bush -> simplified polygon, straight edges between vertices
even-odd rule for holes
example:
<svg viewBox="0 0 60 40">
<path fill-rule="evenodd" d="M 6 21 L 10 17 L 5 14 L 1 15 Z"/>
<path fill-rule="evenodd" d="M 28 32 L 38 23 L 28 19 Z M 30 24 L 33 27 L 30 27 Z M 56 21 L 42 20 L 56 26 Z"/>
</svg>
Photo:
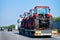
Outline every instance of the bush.
<svg viewBox="0 0 60 40">
<path fill-rule="evenodd" d="M 58 17 L 54 17 L 53 19 L 55 22 L 60 21 L 60 16 Z"/>
</svg>

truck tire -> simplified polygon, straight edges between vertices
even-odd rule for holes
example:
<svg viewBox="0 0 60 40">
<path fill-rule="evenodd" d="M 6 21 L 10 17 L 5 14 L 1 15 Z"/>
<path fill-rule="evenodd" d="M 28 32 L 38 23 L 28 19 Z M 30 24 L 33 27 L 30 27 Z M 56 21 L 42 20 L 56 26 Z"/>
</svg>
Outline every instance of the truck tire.
<svg viewBox="0 0 60 40">
<path fill-rule="evenodd" d="M 28 31 L 25 31 L 25 36 L 28 36 Z"/>
<path fill-rule="evenodd" d="M 19 36 L 21 34 L 21 30 L 19 28 Z"/>
<path fill-rule="evenodd" d="M 24 29 L 19 29 L 19 34 L 24 35 L 25 33 Z"/>
</svg>

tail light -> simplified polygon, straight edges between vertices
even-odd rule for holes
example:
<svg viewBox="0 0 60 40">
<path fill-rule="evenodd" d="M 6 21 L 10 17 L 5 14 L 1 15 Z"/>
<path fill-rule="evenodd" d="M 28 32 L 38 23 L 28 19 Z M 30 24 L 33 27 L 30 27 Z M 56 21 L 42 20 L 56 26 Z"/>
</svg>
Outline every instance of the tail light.
<svg viewBox="0 0 60 40">
<path fill-rule="evenodd" d="M 52 36 L 57 36 L 58 35 L 58 31 L 56 30 L 52 30 Z"/>
<path fill-rule="evenodd" d="M 36 36 L 40 36 L 41 35 L 41 31 L 35 31 L 34 35 Z"/>
</svg>

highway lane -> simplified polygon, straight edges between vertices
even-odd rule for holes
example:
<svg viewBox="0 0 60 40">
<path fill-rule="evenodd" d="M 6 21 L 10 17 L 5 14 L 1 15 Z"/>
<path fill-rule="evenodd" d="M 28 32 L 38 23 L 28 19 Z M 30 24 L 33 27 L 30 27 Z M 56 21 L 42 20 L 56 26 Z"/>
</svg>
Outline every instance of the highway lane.
<svg viewBox="0 0 60 40">
<path fill-rule="evenodd" d="M 60 40 L 60 35 L 56 36 L 58 37 L 50 38 L 32 38 L 25 36 L 20 35 L 19 36 L 18 31 L 9 32 L 7 31 L 0 31 L 0 40 Z"/>
<path fill-rule="evenodd" d="M 12 33 L 13 32 L 4 31 L 0 31 L 0 40 L 17 40 L 17 36 Z"/>
</svg>

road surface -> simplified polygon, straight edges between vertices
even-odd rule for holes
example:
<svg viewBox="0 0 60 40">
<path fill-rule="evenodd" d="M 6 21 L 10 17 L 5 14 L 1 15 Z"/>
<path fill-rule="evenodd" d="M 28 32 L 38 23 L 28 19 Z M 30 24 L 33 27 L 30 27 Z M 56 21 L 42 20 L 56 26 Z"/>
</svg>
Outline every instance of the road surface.
<svg viewBox="0 0 60 40">
<path fill-rule="evenodd" d="M 6 31 L 0 31 L 0 40 L 60 40 L 60 35 L 56 36 L 58 37 L 50 38 L 32 38 L 24 36 L 18 34 L 18 31 L 14 31 L 10 32 Z"/>
</svg>

